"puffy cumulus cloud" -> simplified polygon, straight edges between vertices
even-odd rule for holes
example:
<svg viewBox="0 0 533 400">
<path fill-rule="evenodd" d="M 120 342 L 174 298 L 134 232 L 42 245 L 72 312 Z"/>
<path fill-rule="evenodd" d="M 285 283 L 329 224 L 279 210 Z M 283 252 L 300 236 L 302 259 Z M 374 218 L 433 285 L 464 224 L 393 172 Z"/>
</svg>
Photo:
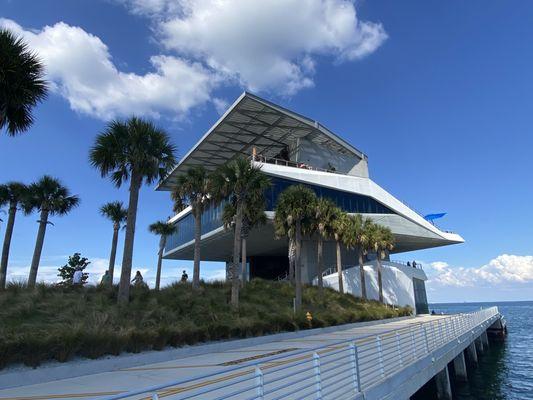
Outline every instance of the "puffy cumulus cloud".
<svg viewBox="0 0 533 400">
<path fill-rule="evenodd" d="M 533 256 L 523 256 L 503 254 L 493 259 L 488 263 L 479 267 L 470 268 L 460 267 L 453 267 L 444 262 L 435 262 L 423 265 L 428 276 L 428 287 L 491 287 L 506 288 L 518 285 L 533 283 Z"/>
<path fill-rule="evenodd" d="M 359 59 L 375 51 L 388 38 L 382 24 L 359 20 L 353 2 L 348 0 L 289 0 L 267 1 L 232 0 L 116 0 L 127 5 L 134 13 L 150 15 L 156 22 L 156 30 L 167 48 L 201 61 L 212 69 L 223 73 L 227 77 L 254 91 L 273 91 L 287 95 L 291 95 L 302 89 L 313 86 L 313 76 L 315 69 L 315 57 L 320 56 L 330 56 L 339 62 Z"/>
<path fill-rule="evenodd" d="M 36 51 L 43 60 L 49 80 L 52 82 L 52 89 L 67 99 L 73 110 L 103 119 L 134 114 L 158 117 L 162 111 L 172 112 L 176 118 L 182 116 L 191 108 L 210 100 L 210 93 L 217 81 L 216 75 L 200 64 L 179 57 L 159 55 L 150 58 L 154 71 L 143 75 L 122 72 L 114 65 L 108 47 L 97 37 L 78 27 L 61 22 L 36 31 L 25 29 L 12 20 L 0 19 L 0 26 L 6 27 L 25 38 L 32 49 Z"/>
</svg>

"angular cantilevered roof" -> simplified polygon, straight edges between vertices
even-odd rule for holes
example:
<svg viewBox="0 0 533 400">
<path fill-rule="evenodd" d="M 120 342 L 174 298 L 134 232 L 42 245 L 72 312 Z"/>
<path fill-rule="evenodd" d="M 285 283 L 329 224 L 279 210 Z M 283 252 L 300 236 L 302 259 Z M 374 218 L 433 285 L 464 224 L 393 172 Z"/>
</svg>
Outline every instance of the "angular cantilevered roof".
<svg viewBox="0 0 533 400">
<path fill-rule="evenodd" d="M 354 155 L 360 158 L 365 158 L 364 154 L 317 122 L 286 109 L 249 93 L 244 92 L 188 153 L 181 160 L 159 185 L 157 190 L 170 190 L 176 181 L 177 176 L 183 173 L 193 166 L 202 165 L 209 170 L 213 170 L 228 161 L 240 155 L 251 156 L 252 148 L 256 148 L 257 154 L 268 158 L 276 155 L 290 144 L 295 142 L 299 138 L 305 138 L 318 145 L 346 155 Z"/>
</svg>

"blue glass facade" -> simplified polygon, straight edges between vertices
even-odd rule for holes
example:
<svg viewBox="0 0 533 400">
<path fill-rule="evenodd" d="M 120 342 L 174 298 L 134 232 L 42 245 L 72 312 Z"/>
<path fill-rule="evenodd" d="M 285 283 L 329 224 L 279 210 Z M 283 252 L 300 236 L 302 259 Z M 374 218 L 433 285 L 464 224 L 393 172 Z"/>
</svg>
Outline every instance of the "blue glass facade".
<svg viewBox="0 0 533 400">
<path fill-rule="evenodd" d="M 272 185 L 265 193 L 267 210 L 274 210 L 276 205 L 279 194 L 288 187 L 295 184 L 301 184 L 313 190 L 318 197 L 322 197 L 330 199 L 340 208 L 350 213 L 368 213 L 391 214 L 394 212 L 375 200 L 369 197 L 360 194 L 350 193 L 314 185 L 306 184 L 287 179 L 275 177 L 271 177 Z M 177 232 L 167 239 L 166 251 L 173 249 L 193 240 L 194 236 L 194 219 L 192 214 L 188 214 L 177 222 L 178 228 Z M 222 215 L 225 202 L 216 206 L 212 205 L 207 207 L 202 215 L 202 222 L 201 231 L 202 235 L 222 226 Z"/>
<path fill-rule="evenodd" d="M 274 210 L 277 203 L 277 199 L 280 193 L 288 187 L 295 184 L 300 184 L 313 190 L 317 196 L 330 199 L 341 209 L 350 213 L 366 213 L 393 214 L 394 212 L 387 207 L 378 202 L 372 198 L 362 195 L 304 183 L 282 178 L 272 177 L 272 184 L 271 188 L 267 190 L 266 194 L 267 210 Z"/>
</svg>

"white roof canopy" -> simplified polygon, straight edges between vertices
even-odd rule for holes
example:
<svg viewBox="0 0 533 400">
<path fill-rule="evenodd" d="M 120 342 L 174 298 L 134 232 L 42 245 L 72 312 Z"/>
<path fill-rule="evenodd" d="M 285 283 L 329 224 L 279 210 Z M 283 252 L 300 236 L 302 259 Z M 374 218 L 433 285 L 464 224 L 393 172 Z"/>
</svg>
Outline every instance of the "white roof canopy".
<svg viewBox="0 0 533 400">
<path fill-rule="evenodd" d="M 364 158 L 364 154 L 322 126 L 317 122 L 269 102 L 249 93 L 244 92 L 188 153 L 182 159 L 165 179 L 158 186 L 158 190 L 170 190 L 175 182 L 178 175 L 197 165 L 204 165 L 208 170 L 212 170 L 239 155 L 251 156 L 254 146 L 258 155 L 273 157 L 300 138 L 304 138 L 322 147 L 326 147 L 342 154 L 353 155 Z"/>
</svg>

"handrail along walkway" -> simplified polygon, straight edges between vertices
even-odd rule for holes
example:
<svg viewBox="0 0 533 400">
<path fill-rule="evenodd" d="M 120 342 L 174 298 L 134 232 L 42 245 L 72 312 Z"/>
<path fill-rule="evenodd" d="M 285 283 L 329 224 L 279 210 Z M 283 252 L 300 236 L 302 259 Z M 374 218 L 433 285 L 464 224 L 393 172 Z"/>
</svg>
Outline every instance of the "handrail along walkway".
<svg viewBox="0 0 533 400">
<path fill-rule="evenodd" d="M 289 398 L 297 400 L 312 399 L 337 399 L 350 398 L 441 348 L 454 340 L 458 340 L 466 334 L 470 334 L 466 340 L 473 340 L 472 335 L 480 333 L 479 328 L 486 329 L 500 315 L 496 306 L 467 314 L 451 315 L 428 322 L 412 324 L 406 327 L 344 340 L 324 345 L 270 357 L 217 371 L 107 397 L 106 400 L 132 399 L 158 399 L 164 397 L 183 400 L 188 399 L 237 399 L 278 400 Z M 149 395 L 142 398 L 138 395 Z"/>
</svg>

